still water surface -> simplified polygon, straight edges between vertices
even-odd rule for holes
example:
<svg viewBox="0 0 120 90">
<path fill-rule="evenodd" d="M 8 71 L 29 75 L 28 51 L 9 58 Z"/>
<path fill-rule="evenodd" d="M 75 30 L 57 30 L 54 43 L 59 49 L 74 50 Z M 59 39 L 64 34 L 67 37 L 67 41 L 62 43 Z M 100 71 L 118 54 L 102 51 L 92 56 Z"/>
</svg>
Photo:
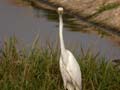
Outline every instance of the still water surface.
<svg viewBox="0 0 120 90">
<path fill-rule="evenodd" d="M 11 4 L 5 0 L 1 0 L 0 3 L 0 46 L 3 42 L 4 38 L 16 35 L 18 39 L 19 39 L 23 42 L 29 45 L 31 45 L 31 44 L 35 37 L 38 32 L 40 35 L 41 42 L 44 43 L 49 39 L 50 42 L 55 42 L 53 41 L 58 40 L 58 20 L 56 19 L 57 13 L 52 13 L 42 10 L 39 11 L 39 15 L 38 12 L 36 15 L 36 10 L 30 7 L 19 7 Z M 77 46 L 81 47 L 85 50 L 90 49 L 94 54 L 98 52 L 100 52 L 100 56 L 104 56 L 109 59 L 115 59 L 120 58 L 120 46 L 118 46 L 113 42 L 109 39 L 104 37 L 102 38 L 98 35 L 97 34 L 89 33 L 76 32 L 76 28 L 72 27 L 64 27 L 64 38 L 68 48 L 71 46 L 71 45 L 76 47 Z M 70 19 L 74 19 L 69 17 L 68 17 Z M 73 30 L 74 28 L 74 31 L 71 31 L 71 29 Z M 70 44 L 67 44 L 68 43 Z"/>
</svg>

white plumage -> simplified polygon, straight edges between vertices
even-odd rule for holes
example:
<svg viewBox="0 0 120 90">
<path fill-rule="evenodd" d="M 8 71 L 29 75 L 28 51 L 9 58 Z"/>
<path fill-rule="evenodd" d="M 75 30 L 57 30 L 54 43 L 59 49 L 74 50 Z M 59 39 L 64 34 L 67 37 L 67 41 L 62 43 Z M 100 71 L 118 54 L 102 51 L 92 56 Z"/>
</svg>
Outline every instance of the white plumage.
<svg viewBox="0 0 120 90">
<path fill-rule="evenodd" d="M 81 90 L 82 88 L 81 72 L 79 65 L 76 60 L 74 56 L 73 55 L 69 50 L 65 49 L 63 37 L 63 19 L 62 21 L 63 8 L 61 7 L 58 8 L 59 20 L 59 29 L 60 43 L 61 50 L 60 63 L 59 62 L 60 66 L 60 69 L 64 84 L 64 88 L 70 90 Z"/>
</svg>

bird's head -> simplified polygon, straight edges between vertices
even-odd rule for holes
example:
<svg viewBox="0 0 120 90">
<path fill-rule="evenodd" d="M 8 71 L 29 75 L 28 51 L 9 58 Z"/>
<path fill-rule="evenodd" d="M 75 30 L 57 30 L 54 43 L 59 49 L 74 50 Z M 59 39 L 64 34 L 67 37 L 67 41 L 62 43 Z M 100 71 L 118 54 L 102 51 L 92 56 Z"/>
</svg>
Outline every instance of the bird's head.
<svg viewBox="0 0 120 90">
<path fill-rule="evenodd" d="M 63 9 L 64 8 L 60 7 L 58 9 L 58 14 L 63 14 Z"/>
</svg>

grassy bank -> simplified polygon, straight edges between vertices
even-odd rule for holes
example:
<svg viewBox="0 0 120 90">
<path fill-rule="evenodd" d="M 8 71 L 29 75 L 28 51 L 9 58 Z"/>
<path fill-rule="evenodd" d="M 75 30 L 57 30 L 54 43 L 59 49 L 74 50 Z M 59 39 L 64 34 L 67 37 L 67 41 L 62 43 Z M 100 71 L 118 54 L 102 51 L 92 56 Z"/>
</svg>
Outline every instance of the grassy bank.
<svg viewBox="0 0 120 90">
<path fill-rule="evenodd" d="M 47 48 L 42 48 L 37 44 L 38 40 L 36 39 L 33 43 L 32 47 L 28 50 L 27 51 L 24 47 L 20 50 L 17 49 L 17 44 L 16 46 L 17 40 L 14 38 L 10 38 L 10 39 L 6 41 L 0 51 L 0 89 L 3 90 L 64 90 L 63 88 L 63 84 L 60 73 L 59 68 L 59 57 L 60 53 L 59 48 L 57 45 L 54 47 L 48 43 L 46 47 Z M 78 56 L 76 57 L 81 67 L 82 73 L 83 90 L 120 90 L 120 70 L 116 67 L 113 66 L 111 62 L 105 62 L 105 59 L 97 59 L 96 56 L 91 54 L 91 53 L 81 55 L 84 57 L 80 57 Z"/>
</svg>

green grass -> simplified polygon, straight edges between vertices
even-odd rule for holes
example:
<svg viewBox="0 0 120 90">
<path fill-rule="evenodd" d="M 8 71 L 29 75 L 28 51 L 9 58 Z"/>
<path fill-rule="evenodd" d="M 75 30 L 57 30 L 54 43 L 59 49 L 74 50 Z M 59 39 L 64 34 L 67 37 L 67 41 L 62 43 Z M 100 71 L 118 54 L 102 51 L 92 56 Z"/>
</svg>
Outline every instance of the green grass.
<svg viewBox="0 0 120 90">
<path fill-rule="evenodd" d="M 64 90 L 63 88 L 63 84 L 60 73 L 59 68 L 59 57 L 60 53 L 59 48 L 57 45 L 53 47 L 50 43 L 47 43 L 47 44 L 46 48 L 42 48 L 37 44 L 38 40 L 38 39 L 35 40 L 30 50 L 29 51 L 24 48 L 20 50 L 17 47 L 17 40 L 14 38 L 10 38 L 10 39 L 6 41 L 0 51 L 0 90 Z M 102 59 L 97 59 L 95 55 L 93 55 L 89 52 L 85 54 L 83 53 L 82 57 L 77 56 L 76 58 L 78 61 L 81 67 L 82 75 L 83 90 L 120 90 L 120 69 L 118 72 L 118 68 L 113 66 L 111 62 L 106 62 L 105 59 L 101 58 Z M 83 50 L 80 51 L 83 52 Z"/>
<path fill-rule="evenodd" d="M 119 8 L 120 7 L 120 3 L 115 2 L 113 3 L 103 4 L 100 6 L 99 7 L 95 13 L 91 15 L 90 15 L 87 17 L 88 19 L 94 17 L 95 17 L 104 12 L 107 11 Z"/>
<path fill-rule="evenodd" d="M 111 10 L 119 7 L 120 5 L 120 3 L 110 3 L 106 5 L 103 4 L 103 5 L 99 7 L 98 12 L 99 13 L 109 10 Z"/>
</svg>

